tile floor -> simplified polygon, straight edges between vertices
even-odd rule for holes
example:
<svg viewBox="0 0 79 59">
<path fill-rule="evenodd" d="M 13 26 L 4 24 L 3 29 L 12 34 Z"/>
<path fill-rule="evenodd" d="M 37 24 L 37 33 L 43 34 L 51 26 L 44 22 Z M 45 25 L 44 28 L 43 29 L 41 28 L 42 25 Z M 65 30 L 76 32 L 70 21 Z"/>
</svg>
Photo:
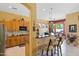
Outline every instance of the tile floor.
<svg viewBox="0 0 79 59">
<path fill-rule="evenodd" d="M 8 56 L 25 56 L 25 47 L 23 45 L 22 47 L 16 46 L 17 47 L 7 48 L 5 51 L 5 55 Z"/>
</svg>

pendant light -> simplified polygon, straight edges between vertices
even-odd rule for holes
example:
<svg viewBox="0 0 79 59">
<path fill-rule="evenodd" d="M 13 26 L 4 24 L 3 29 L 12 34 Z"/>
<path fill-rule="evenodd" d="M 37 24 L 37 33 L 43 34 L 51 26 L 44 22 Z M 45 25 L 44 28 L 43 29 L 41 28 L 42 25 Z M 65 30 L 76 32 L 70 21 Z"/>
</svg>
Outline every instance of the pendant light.
<svg viewBox="0 0 79 59">
<path fill-rule="evenodd" d="M 49 20 L 55 20 L 54 17 L 53 12 L 53 8 L 50 8 L 49 13 Z"/>
</svg>

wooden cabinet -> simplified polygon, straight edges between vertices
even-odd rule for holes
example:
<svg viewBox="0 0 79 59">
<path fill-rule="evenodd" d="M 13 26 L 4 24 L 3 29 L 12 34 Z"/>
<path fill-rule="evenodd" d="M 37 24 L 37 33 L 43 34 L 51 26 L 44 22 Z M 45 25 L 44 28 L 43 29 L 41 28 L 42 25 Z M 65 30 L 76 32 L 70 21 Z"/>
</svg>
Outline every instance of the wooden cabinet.
<svg viewBox="0 0 79 59">
<path fill-rule="evenodd" d="M 6 44 L 6 48 L 17 46 L 22 45 L 20 44 L 25 44 L 27 42 L 25 41 L 29 39 L 28 34 L 26 35 L 18 35 L 14 36 L 14 35 L 7 38 L 5 42 L 6 42 L 5 46 Z M 11 32 L 15 33 L 13 32 L 19 32 L 19 26 L 26 26 L 28 30 L 28 21 L 22 21 L 18 19 L 13 19 L 15 20 L 9 20 L 5 22 L 5 25 L 7 30 L 5 31 L 13 33 Z"/>
<path fill-rule="evenodd" d="M 17 36 L 9 37 L 6 41 L 6 48 L 17 46 L 22 45 L 24 44 L 24 46 L 26 42 L 29 38 L 29 36 L 27 35 L 25 36 Z"/>
</svg>

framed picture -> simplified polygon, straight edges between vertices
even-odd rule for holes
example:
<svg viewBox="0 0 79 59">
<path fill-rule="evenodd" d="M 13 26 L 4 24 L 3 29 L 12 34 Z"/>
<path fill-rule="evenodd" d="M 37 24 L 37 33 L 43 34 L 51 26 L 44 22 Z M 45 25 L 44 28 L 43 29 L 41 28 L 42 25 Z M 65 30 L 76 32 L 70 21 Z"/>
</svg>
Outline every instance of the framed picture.
<svg viewBox="0 0 79 59">
<path fill-rule="evenodd" d="M 75 24 L 71 24 L 73 25 L 69 25 L 69 32 L 77 32 L 77 25 Z"/>
</svg>

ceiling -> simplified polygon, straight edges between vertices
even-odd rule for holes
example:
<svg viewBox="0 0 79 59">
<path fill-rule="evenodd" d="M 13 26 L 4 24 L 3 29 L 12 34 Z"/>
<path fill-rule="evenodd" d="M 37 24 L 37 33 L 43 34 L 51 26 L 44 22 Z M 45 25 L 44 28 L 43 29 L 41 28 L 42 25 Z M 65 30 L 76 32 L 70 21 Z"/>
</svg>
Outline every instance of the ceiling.
<svg viewBox="0 0 79 59">
<path fill-rule="evenodd" d="M 74 12 L 78 12 L 79 10 L 79 3 L 37 3 L 37 9 L 36 7 L 37 11 L 37 18 L 40 19 L 44 19 L 51 20 L 50 18 L 51 16 L 52 20 L 56 19 L 56 20 L 65 18 L 66 14 Z M 52 9 L 52 13 L 50 13 L 51 11 L 51 7 Z"/>
<path fill-rule="evenodd" d="M 0 3 L 0 11 L 3 11 L 16 14 L 25 16 L 29 16 L 30 15 L 30 11 L 23 5 L 19 3 Z"/>
<path fill-rule="evenodd" d="M 43 20 L 47 19 L 45 20 L 50 20 L 53 19 L 51 20 L 55 19 L 56 19 L 56 20 L 65 18 L 66 14 L 74 12 L 78 12 L 79 10 L 79 3 L 37 3 L 36 5 L 36 9 L 37 19 L 45 19 Z M 17 14 L 25 16 L 29 16 L 30 15 L 30 11 L 27 9 L 29 8 L 27 8 L 23 5 L 19 3 L 0 3 L 0 11 L 3 11 Z M 51 7 L 52 9 L 52 14 L 51 11 Z"/>
</svg>

